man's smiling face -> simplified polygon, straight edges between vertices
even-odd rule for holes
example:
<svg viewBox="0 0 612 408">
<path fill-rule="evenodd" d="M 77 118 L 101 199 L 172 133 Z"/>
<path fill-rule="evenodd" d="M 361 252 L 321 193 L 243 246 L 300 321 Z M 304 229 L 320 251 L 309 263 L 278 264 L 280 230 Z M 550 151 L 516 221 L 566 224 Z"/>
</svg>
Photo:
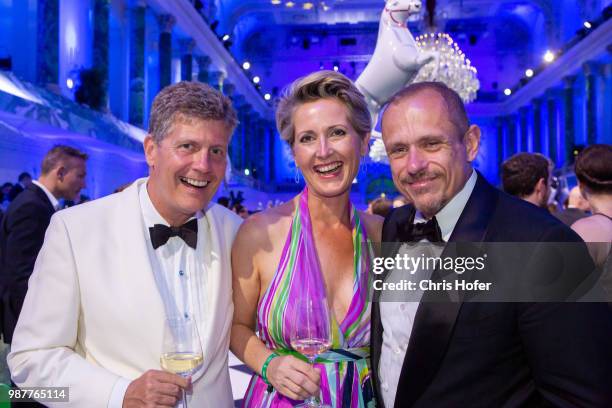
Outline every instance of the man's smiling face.
<svg viewBox="0 0 612 408">
<path fill-rule="evenodd" d="M 224 121 L 181 118 L 184 120 L 175 120 L 173 125 L 162 141 L 158 143 L 149 135 L 144 142 L 145 153 L 150 170 L 150 175 L 147 188 L 153 204 L 162 217 L 172 226 L 180 225 L 193 216 L 196 212 L 205 208 L 211 200 L 224 177 L 227 163 L 227 153 L 230 136 L 230 130 Z"/>
<path fill-rule="evenodd" d="M 480 131 L 476 125 L 470 126 L 465 133 L 459 130 L 452 120 L 446 103 L 438 93 L 432 90 L 424 90 L 414 95 L 391 104 L 384 113 L 382 123 L 382 136 L 388 155 L 394 183 L 400 192 L 411 200 L 417 209 L 427 217 L 432 217 L 450 201 L 461 189 L 472 172 L 471 163 L 477 155 L 480 139 Z"/>
</svg>

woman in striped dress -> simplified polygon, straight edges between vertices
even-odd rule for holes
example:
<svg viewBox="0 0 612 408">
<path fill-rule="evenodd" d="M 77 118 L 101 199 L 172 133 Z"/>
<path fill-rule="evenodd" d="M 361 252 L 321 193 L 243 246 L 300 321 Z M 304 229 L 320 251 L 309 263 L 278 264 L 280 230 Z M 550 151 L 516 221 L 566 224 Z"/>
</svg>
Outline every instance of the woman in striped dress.
<svg viewBox="0 0 612 408">
<path fill-rule="evenodd" d="M 370 278 L 371 241 L 380 241 L 382 218 L 357 211 L 349 201 L 350 188 L 359 168 L 360 160 L 367 152 L 371 127 L 369 111 L 362 95 L 346 77 L 333 71 L 321 71 L 296 81 L 280 103 L 277 112 L 277 125 L 283 139 L 287 141 L 306 183 L 306 188 L 292 200 L 282 205 L 252 216 L 244 222 L 237 235 L 232 253 L 234 281 L 234 317 L 230 346 L 233 352 L 256 373 L 251 380 L 243 402 L 245 407 L 291 407 L 312 395 L 320 397 L 322 403 L 336 407 L 366 407 L 375 405 L 369 369 Z M 326 297 L 330 308 L 332 343 L 330 350 L 317 358 L 314 370 L 304 357 L 290 347 L 290 336 L 292 325 L 301 323 L 292 318 L 292 306 L 305 292 L 312 297 Z"/>
</svg>

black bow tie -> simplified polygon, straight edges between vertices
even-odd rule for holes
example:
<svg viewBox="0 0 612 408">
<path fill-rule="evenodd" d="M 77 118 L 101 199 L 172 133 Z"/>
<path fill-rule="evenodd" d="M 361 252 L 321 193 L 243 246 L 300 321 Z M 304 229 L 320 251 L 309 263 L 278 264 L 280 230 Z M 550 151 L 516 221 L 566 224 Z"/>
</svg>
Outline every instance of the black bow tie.
<svg viewBox="0 0 612 408">
<path fill-rule="evenodd" d="M 152 227 L 149 228 L 150 235 L 153 248 L 156 249 L 166 243 L 172 236 L 177 236 L 184 240 L 185 243 L 192 248 L 195 249 L 197 244 L 197 229 L 198 231 L 197 219 L 194 218 L 181 226 L 177 227 L 170 227 L 160 224 L 156 224 Z"/>
<path fill-rule="evenodd" d="M 443 242 L 441 231 L 439 226 L 435 217 L 434 216 L 431 220 L 406 226 L 405 233 L 403 237 L 403 241 L 408 242 L 418 242 L 425 239 L 432 243 L 437 242 Z"/>
</svg>

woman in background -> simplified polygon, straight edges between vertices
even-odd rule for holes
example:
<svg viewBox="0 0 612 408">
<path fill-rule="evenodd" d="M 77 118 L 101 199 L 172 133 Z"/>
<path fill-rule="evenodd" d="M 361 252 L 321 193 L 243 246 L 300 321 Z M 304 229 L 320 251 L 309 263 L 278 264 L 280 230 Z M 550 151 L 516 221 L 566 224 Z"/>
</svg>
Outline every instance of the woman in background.
<svg viewBox="0 0 612 408">
<path fill-rule="evenodd" d="M 612 240 L 612 145 L 598 144 L 589 146 L 582 151 L 576 158 L 575 169 L 581 192 L 590 205 L 592 215 L 578 220 L 571 226 L 588 245 L 589 251 L 597 267 L 603 267 L 602 283 L 610 295 L 612 295 L 612 258 L 611 254 Z"/>
</svg>

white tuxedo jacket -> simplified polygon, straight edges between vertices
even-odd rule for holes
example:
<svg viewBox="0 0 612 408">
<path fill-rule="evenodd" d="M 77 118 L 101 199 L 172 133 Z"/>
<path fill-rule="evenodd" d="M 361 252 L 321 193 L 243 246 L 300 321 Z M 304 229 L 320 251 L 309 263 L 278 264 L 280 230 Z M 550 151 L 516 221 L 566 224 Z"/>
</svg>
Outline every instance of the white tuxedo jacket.
<svg viewBox="0 0 612 408">
<path fill-rule="evenodd" d="M 146 246 L 138 189 L 147 179 L 140 179 L 123 192 L 58 212 L 52 218 L 30 279 L 28 291 L 15 332 L 8 360 L 14 382 L 21 387 L 42 386 L 69 387 L 70 403 L 44 403 L 64 408 L 106 408 L 115 383 L 121 377 L 131 381 L 150 369 L 159 369 L 165 315 L 162 300 L 156 285 Z M 231 281 L 230 250 L 241 219 L 220 205 L 211 205 L 199 220 L 198 229 L 205 232 L 206 252 L 204 256 L 208 284 L 205 301 L 211 314 L 205 327 L 200 333 L 204 347 L 204 374 L 193 380 L 193 395 L 191 405 L 195 407 L 232 407 L 233 403 L 228 367 L 229 335 L 233 311 Z"/>
</svg>

